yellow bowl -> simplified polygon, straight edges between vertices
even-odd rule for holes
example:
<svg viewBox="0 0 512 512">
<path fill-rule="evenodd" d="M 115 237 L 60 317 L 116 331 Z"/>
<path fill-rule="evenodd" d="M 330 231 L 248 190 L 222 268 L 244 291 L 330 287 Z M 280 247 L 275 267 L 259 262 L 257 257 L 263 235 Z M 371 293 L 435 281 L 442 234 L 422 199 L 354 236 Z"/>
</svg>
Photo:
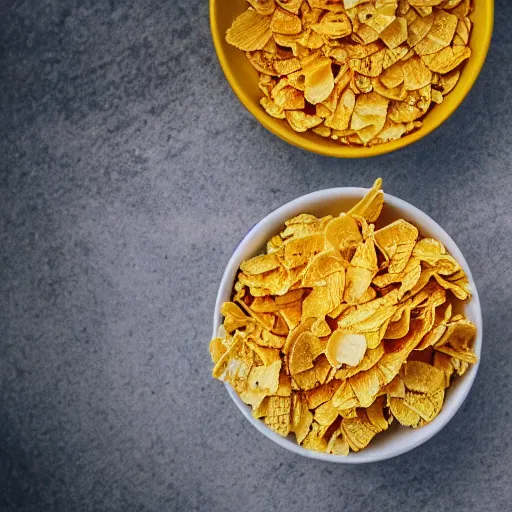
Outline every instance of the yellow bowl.
<svg viewBox="0 0 512 512">
<path fill-rule="evenodd" d="M 470 59 L 465 63 L 459 83 L 441 104 L 435 106 L 424 118 L 423 125 L 419 130 L 394 141 L 370 147 L 355 147 L 345 146 L 330 139 L 323 138 L 311 132 L 297 133 L 283 120 L 276 119 L 268 115 L 259 104 L 261 93 L 258 87 L 258 74 L 246 58 L 245 53 L 230 45 L 225 40 L 225 34 L 235 18 L 247 9 L 248 5 L 245 0 L 210 0 L 210 23 L 214 45 L 222 68 L 231 87 L 242 103 L 264 127 L 289 143 L 310 151 L 328 156 L 350 158 L 367 157 L 388 153 L 408 145 L 422 138 L 440 126 L 456 109 L 467 95 L 477 78 L 486 58 L 492 35 L 494 12 L 494 0 L 473 0 L 474 10 L 470 16 L 473 26 L 469 45 L 472 51 Z"/>
</svg>

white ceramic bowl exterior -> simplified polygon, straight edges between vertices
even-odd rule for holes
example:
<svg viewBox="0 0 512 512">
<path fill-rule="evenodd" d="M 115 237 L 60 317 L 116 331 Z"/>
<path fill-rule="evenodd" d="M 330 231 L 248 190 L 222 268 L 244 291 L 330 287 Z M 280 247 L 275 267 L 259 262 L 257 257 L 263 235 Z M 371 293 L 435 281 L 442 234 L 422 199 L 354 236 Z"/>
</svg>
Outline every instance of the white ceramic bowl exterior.
<svg viewBox="0 0 512 512">
<path fill-rule="evenodd" d="M 477 374 L 479 362 L 469 368 L 464 376 L 457 379 L 448 390 L 442 410 L 432 422 L 423 427 L 416 429 L 394 426 L 387 431 L 376 436 L 367 448 L 359 452 L 352 452 L 346 457 L 307 450 L 296 443 L 292 434 L 286 439 L 271 430 L 262 421 L 252 417 L 251 408 L 244 403 L 230 386 L 226 384 L 228 393 L 250 423 L 267 437 L 286 449 L 306 457 L 333 462 L 351 464 L 373 462 L 388 459 L 404 453 L 424 443 L 442 429 L 456 413 L 466 398 Z M 271 213 L 254 226 L 238 246 L 228 263 L 221 281 L 216 301 L 213 325 L 213 337 L 222 321 L 220 310 L 222 303 L 230 300 L 237 271 L 241 262 L 263 252 L 267 240 L 282 231 L 285 221 L 301 213 L 310 213 L 317 216 L 334 215 L 347 211 L 368 191 L 362 188 L 333 188 L 318 191 L 298 198 L 282 206 Z M 399 218 L 404 218 L 417 226 L 423 236 L 430 236 L 441 241 L 466 272 L 473 291 L 472 299 L 465 305 L 464 312 L 467 318 L 475 324 L 477 329 L 477 338 L 473 349 L 480 359 L 482 340 L 482 318 L 479 298 L 471 272 L 465 259 L 452 239 L 433 219 L 409 203 L 385 193 L 385 205 L 378 224 L 387 224 Z"/>
</svg>

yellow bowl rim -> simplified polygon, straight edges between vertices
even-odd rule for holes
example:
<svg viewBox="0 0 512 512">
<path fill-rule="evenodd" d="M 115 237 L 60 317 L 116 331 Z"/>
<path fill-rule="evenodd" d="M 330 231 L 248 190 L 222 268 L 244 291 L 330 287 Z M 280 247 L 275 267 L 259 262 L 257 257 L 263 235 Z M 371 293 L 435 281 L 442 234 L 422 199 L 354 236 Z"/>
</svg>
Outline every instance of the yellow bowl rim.
<svg viewBox="0 0 512 512">
<path fill-rule="evenodd" d="M 291 132 L 283 125 L 278 123 L 261 109 L 255 106 L 244 88 L 238 86 L 233 72 L 228 64 L 228 58 L 223 48 L 224 35 L 220 30 L 215 8 L 217 3 L 224 0 L 210 0 L 210 26 L 213 42 L 221 67 L 230 86 L 244 107 L 268 130 L 283 140 L 295 146 L 321 155 L 342 158 L 362 158 L 387 154 L 407 146 L 425 137 L 444 123 L 457 109 L 466 97 L 476 81 L 486 60 L 492 37 L 494 21 L 494 0 L 475 0 L 479 1 L 485 1 L 489 4 L 490 16 L 481 22 L 485 24 L 485 38 L 482 42 L 484 50 L 481 54 L 471 57 L 477 62 L 473 66 L 471 75 L 457 85 L 458 95 L 452 109 L 445 112 L 438 118 L 438 122 L 424 129 L 423 128 L 397 140 L 370 147 L 353 147 L 340 145 L 334 148 L 327 148 L 316 142 L 302 137 L 300 133 Z"/>
</svg>

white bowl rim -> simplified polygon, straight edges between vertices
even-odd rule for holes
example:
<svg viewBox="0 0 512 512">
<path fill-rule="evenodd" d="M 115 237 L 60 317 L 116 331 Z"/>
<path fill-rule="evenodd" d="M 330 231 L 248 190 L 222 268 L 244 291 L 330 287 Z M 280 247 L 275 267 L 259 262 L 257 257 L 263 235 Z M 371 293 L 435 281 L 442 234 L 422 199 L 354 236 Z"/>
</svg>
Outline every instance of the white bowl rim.
<svg viewBox="0 0 512 512">
<path fill-rule="evenodd" d="M 417 433 L 393 449 L 384 449 L 375 454 L 368 454 L 363 450 L 359 452 L 352 452 L 347 456 L 334 455 L 305 449 L 297 443 L 274 432 L 261 421 L 253 417 L 248 407 L 229 384 L 225 383 L 228 393 L 247 420 L 261 433 L 282 447 L 302 456 L 323 461 L 348 464 L 356 464 L 374 462 L 385 460 L 401 455 L 421 445 L 441 431 L 457 412 L 465 400 L 476 377 L 480 361 L 483 325 L 481 307 L 478 292 L 470 269 L 461 251 L 451 237 L 440 225 L 424 212 L 411 204 L 395 196 L 385 193 L 385 203 L 407 212 L 408 216 L 428 226 L 429 230 L 441 234 L 449 252 L 458 262 L 466 272 L 472 291 L 471 304 L 475 310 L 474 322 L 477 328 L 477 337 L 474 344 L 474 350 L 479 359 L 477 363 L 471 366 L 460 380 L 457 392 L 449 408 L 444 405 L 440 414 L 430 423 L 413 431 Z M 336 198 L 351 199 L 360 199 L 369 189 L 357 187 L 338 187 L 319 190 L 296 198 L 282 205 L 260 220 L 247 234 L 236 248 L 227 265 L 222 277 L 216 299 L 213 321 L 213 330 L 212 337 L 216 336 L 217 329 L 221 323 L 220 307 L 226 299 L 226 289 L 231 296 L 235 276 L 241 262 L 245 248 L 260 231 L 271 226 L 284 225 L 284 221 L 308 209 L 297 210 L 305 203 L 317 201 L 321 199 L 328 201 Z"/>
</svg>

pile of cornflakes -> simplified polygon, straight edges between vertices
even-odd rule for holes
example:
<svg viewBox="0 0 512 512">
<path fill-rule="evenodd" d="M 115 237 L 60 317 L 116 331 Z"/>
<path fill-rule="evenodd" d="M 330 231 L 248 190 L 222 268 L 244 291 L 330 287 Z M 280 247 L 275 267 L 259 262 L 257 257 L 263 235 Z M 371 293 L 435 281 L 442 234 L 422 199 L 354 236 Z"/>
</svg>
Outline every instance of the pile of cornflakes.
<svg viewBox="0 0 512 512">
<path fill-rule="evenodd" d="M 468 16 L 471 10 L 471 0 L 248 0 L 249 9 L 236 18 L 226 34 L 226 42 L 246 52 L 247 58 L 259 73 L 259 86 L 263 94 L 260 103 L 270 116 L 286 120 L 297 133 L 310 130 L 323 137 L 328 137 L 347 145 L 374 145 L 397 139 L 421 127 L 422 119 L 434 104 L 439 104 L 458 82 L 461 72 L 461 64 L 472 55 L 468 43 L 472 24 Z"/>
<path fill-rule="evenodd" d="M 367 195 L 347 213 L 319 218 L 306 213 L 288 220 L 283 231 L 268 241 L 265 253 L 241 263 L 231 302 L 224 303 L 221 310 L 224 320 L 209 347 L 214 365 L 213 376 L 231 384 L 244 402 L 252 407 L 253 416 L 284 437 L 294 432 L 297 443 L 308 449 L 343 455 L 365 448 L 375 435 L 387 429 L 395 418 L 403 426 L 419 427 L 433 420 L 441 410 L 446 390 L 457 375 L 462 375 L 477 359 L 471 348 L 476 335 L 476 327 L 460 313 L 462 302 L 470 298 L 469 282 L 462 268 L 438 240 L 421 237 L 416 227 L 402 218 L 377 230 L 375 224 L 383 207 L 382 180 L 378 179 Z"/>
</svg>

